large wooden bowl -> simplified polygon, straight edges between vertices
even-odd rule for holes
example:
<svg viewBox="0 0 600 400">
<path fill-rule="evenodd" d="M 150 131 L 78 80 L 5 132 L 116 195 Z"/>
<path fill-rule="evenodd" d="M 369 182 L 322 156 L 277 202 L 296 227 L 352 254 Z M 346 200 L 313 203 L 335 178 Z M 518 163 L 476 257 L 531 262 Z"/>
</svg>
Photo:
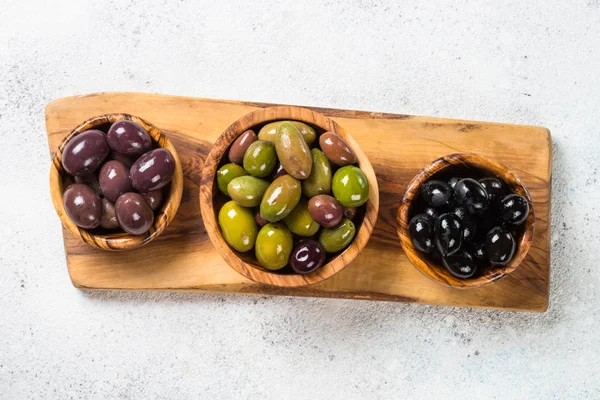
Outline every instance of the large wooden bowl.
<svg viewBox="0 0 600 400">
<path fill-rule="evenodd" d="M 397 232 L 404 252 L 415 267 L 428 277 L 444 285 L 457 288 L 476 288 L 489 284 L 502 278 L 514 271 L 524 259 L 529 250 L 533 238 L 535 218 L 532 200 L 528 191 L 519 178 L 515 175 L 503 164 L 474 154 L 466 153 L 460 153 L 446 156 L 436 160 L 417 174 L 409 184 L 397 212 Z M 506 183 L 510 191 L 526 198 L 529 204 L 530 212 L 522 228 L 522 234 L 515 239 L 517 249 L 512 259 L 506 266 L 488 267 L 483 274 L 473 279 L 459 279 L 450 274 L 442 265 L 438 265 L 423 256 L 413 245 L 408 232 L 408 225 L 412 216 L 411 209 L 422 184 L 434 175 L 453 167 L 463 167 L 472 168 L 484 171 L 488 176 L 496 176 Z"/>
<path fill-rule="evenodd" d="M 53 158 L 50 173 L 50 187 L 52 200 L 57 213 L 62 223 L 69 231 L 89 245 L 106 250 L 125 250 L 137 248 L 150 242 L 160 235 L 172 220 L 177 212 L 181 200 L 183 189 L 183 176 L 182 167 L 176 150 L 172 144 L 167 138 L 157 127 L 139 117 L 127 114 L 114 113 L 93 117 L 87 120 L 73 130 L 61 143 Z M 154 222 L 147 233 L 140 235 L 131 235 L 123 231 L 112 233 L 103 233 L 99 230 L 87 230 L 79 227 L 67 216 L 63 202 L 63 194 L 68 175 L 64 170 L 62 164 L 62 153 L 67 143 L 75 136 L 89 129 L 99 129 L 107 132 L 109 125 L 121 120 L 131 120 L 142 126 L 151 136 L 155 144 L 170 151 L 174 158 L 176 167 L 174 175 L 170 183 L 165 189 L 165 194 L 163 205 L 155 213 Z"/>
<path fill-rule="evenodd" d="M 201 211 L 206 230 L 214 246 L 229 265 L 238 272 L 252 281 L 282 287 L 295 287 L 318 283 L 336 274 L 353 261 L 366 245 L 372 233 L 377 218 L 379 203 L 378 186 L 375 173 L 368 159 L 351 136 L 337 123 L 321 114 L 304 108 L 289 106 L 281 106 L 257 110 L 242 117 L 225 130 L 214 144 L 205 161 L 201 182 L 200 195 Z M 353 242 L 341 253 L 330 259 L 320 268 L 312 273 L 304 275 L 291 273 L 287 274 L 270 271 L 260 266 L 254 255 L 254 250 L 244 253 L 233 250 L 224 240 L 217 222 L 217 214 L 221 205 L 217 198 L 219 191 L 216 185 L 216 171 L 224 162 L 230 145 L 245 131 L 277 120 L 295 120 L 304 122 L 314 127 L 319 134 L 328 131 L 335 132 L 346 141 L 356 154 L 359 166 L 369 181 L 369 199 L 365 205 L 364 217 L 355 221 L 357 232 Z"/>
</svg>

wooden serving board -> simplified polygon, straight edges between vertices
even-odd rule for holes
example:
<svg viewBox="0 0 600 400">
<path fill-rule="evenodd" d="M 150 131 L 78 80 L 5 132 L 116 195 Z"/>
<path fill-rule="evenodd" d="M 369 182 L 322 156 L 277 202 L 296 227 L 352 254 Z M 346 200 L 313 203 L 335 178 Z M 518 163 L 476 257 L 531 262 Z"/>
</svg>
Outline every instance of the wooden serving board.
<svg viewBox="0 0 600 400">
<path fill-rule="evenodd" d="M 204 229 L 199 208 L 199 186 L 203 160 L 217 137 L 234 121 L 249 112 L 273 105 L 256 103 L 133 93 L 100 93 L 55 100 L 46 107 L 46 120 L 50 151 L 55 151 L 63 138 L 82 121 L 94 115 L 119 112 L 140 116 L 156 125 L 172 140 L 180 155 L 185 177 L 183 198 L 177 216 L 160 238 L 140 249 L 124 252 L 107 252 L 88 246 L 63 229 L 69 274 L 75 287 L 90 289 L 151 290 L 239 293 L 381 300 L 542 312 L 548 308 L 550 264 L 551 140 L 549 130 L 539 127 L 523 126 L 308 107 L 332 118 L 351 134 L 369 158 L 377 174 L 380 192 L 380 211 L 376 227 L 368 245 L 355 261 L 331 279 L 309 287 L 284 289 L 256 284 L 240 275 L 227 265 L 213 247 Z M 396 232 L 396 210 L 406 186 L 419 170 L 438 157 L 454 152 L 473 152 L 499 160 L 513 170 L 527 186 L 533 199 L 536 213 L 535 235 L 529 254 L 515 272 L 498 282 L 479 289 L 460 290 L 445 287 L 427 278 L 414 268 L 403 253 Z"/>
</svg>

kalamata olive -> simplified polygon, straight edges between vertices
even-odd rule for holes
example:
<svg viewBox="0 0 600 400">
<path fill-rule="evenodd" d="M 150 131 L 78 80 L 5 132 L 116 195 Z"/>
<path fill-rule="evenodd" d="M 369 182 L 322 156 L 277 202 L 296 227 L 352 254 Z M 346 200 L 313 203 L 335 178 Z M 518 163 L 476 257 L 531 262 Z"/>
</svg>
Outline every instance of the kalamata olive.
<svg viewBox="0 0 600 400">
<path fill-rule="evenodd" d="M 97 227 L 100 223 L 102 215 L 102 203 L 100 198 L 94 190 L 88 186 L 83 184 L 74 183 L 67 188 L 63 194 L 63 202 L 65 210 L 70 219 L 78 226 L 85 229 L 92 229 Z"/>
<path fill-rule="evenodd" d="M 460 218 L 462 222 L 463 226 L 463 239 L 466 241 L 471 241 L 475 234 L 476 228 L 476 224 L 474 219 L 469 215 L 464 207 L 460 206 L 454 209 L 454 214 Z"/>
<path fill-rule="evenodd" d="M 319 142 L 321 149 L 327 158 L 334 164 L 340 166 L 344 166 L 356 163 L 357 162 L 357 158 L 355 154 L 348 144 L 339 136 L 332 132 L 325 132 L 319 137 Z"/>
<path fill-rule="evenodd" d="M 452 213 L 447 213 L 441 215 L 436 222 L 435 227 L 435 238 L 436 244 L 442 256 L 448 256 L 456 253 L 461 246 L 463 235 L 463 226 L 459 217 Z"/>
<path fill-rule="evenodd" d="M 490 261 L 492 265 L 505 265 L 513 258 L 515 247 L 515 242 L 511 233 L 502 227 L 493 227 L 488 233 L 486 239 L 486 250 Z"/>
<path fill-rule="evenodd" d="M 108 145 L 112 150 L 121 154 L 129 156 L 139 156 L 150 150 L 152 147 L 152 139 L 146 130 L 138 124 L 129 120 L 123 120 L 115 123 L 111 126 L 106 136 Z"/>
<path fill-rule="evenodd" d="M 266 224 L 270 222 L 261 217 L 260 212 L 260 208 L 257 208 L 255 211 L 255 220 L 259 227 L 262 227 L 266 225 Z"/>
<path fill-rule="evenodd" d="M 115 160 L 112 160 L 105 163 L 100 170 L 99 177 L 99 181 L 104 197 L 109 201 L 114 203 L 123 194 L 132 191 L 132 187 L 128 169 L 120 162 Z"/>
<path fill-rule="evenodd" d="M 323 265 L 326 257 L 326 253 L 324 248 L 318 241 L 311 239 L 303 239 L 294 248 L 291 254 L 290 261 L 290 265 L 294 271 L 300 274 L 306 274 L 314 271 Z"/>
<path fill-rule="evenodd" d="M 357 212 L 357 208 L 355 207 L 344 207 L 344 211 L 343 214 L 344 218 L 346 218 L 353 221 L 356 216 Z"/>
<path fill-rule="evenodd" d="M 102 131 L 96 130 L 88 130 L 73 137 L 66 145 L 63 151 L 62 158 L 62 164 L 65 171 L 74 176 L 86 175 L 98 169 L 109 153 L 109 148 L 106 141 L 106 136 Z"/>
<path fill-rule="evenodd" d="M 435 208 L 445 208 L 452 207 L 454 203 L 454 198 L 453 191 L 447 183 L 439 180 L 431 180 L 424 183 L 421 188 L 421 196 L 427 204 Z"/>
<path fill-rule="evenodd" d="M 318 195 L 310 199 L 308 205 L 309 212 L 313 220 L 323 227 L 333 227 L 339 224 L 343 216 L 343 207 L 334 197 L 325 194 L 321 195 Z"/>
<path fill-rule="evenodd" d="M 448 180 L 448 184 L 453 190 L 456 184 L 456 183 L 462 179 L 464 179 L 461 177 L 453 177 Z"/>
<path fill-rule="evenodd" d="M 243 133 L 234 141 L 229 150 L 229 160 L 233 163 L 240 165 L 242 165 L 245 153 L 248 148 L 251 144 L 257 140 L 257 136 L 253 130 L 248 130 Z"/>
<path fill-rule="evenodd" d="M 141 235 L 148 231 L 154 221 L 154 214 L 152 210 L 141 195 L 133 192 L 129 192 L 122 195 L 118 198 L 115 204 L 115 213 L 120 226 L 125 231 L 133 235 Z"/>
<path fill-rule="evenodd" d="M 464 206 L 468 213 L 473 214 L 480 214 L 488 208 L 489 201 L 487 192 L 479 182 L 471 178 L 463 178 L 454 186 L 454 196 L 457 204 Z"/>
<path fill-rule="evenodd" d="M 103 211 L 100 223 L 100 227 L 107 229 L 115 229 L 119 227 L 119 224 L 115 213 L 114 204 L 110 202 L 104 197 L 102 200 L 102 207 Z"/>
<path fill-rule="evenodd" d="M 511 194 L 504 197 L 500 202 L 500 208 L 499 213 L 502 219 L 508 223 L 514 225 L 520 225 L 526 220 L 529 213 L 529 205 L 527 199 L 520 195 L 516 194 Z"/>
<path fill-rule="evenodd" d="M 141 194 L 145 201 L 146 201 L 153 211 L 157 210 L 161 205 L 163 201 L 163 191 L 162 189 L 158 189 L 156 190 L 144 193 Z"/>
<path fill-rule="evenodd" d="M 495 202 L 503 197 L 504 197 L 506 190 L 503 183 L 499 179 L 495 178 L 484 178 L 479 180 L 479 182 L 487 192 L 490 203 Z"/>
<path fill-rule="evenodd" d="M 461 251 L 456 254 L 444 257 L 443 258 L 443 263 L 447 270 L 454 276 L 460 279 L 466 279 L 471 277 L 476 273 L 477 267 L 470 254 L 464 251 Z"/>
<path fill-rule="evenodd" d="M 281 176 L 289 174 L 287 172 L 281 163 L 278 163 L 274 171 L 272 178 L 272 180 L 274 180 Z"/>
<path fill-rule="evenodd" d="M 412 218 L 409 224 L 409 232 L 412 243 L 419 251 L 426 253 L 431 253 L 435 246 L 434 237 L 434 222 L 425 214 L 418 214 Z"/>
<path fill-rule="evenodd" d="M 74 179 L 75 183 L 85 184 L 90 187 L 100 196 L 102 196 L 102 190 L 97 176 L 96 173 L 90 173 L 90 174 L 79 176 L 75 176 Z"/>
<path fill-rule="evenodd" d="M 424 214 L 428 217 L 435 223 L 435 222 L 439 216 L 439 212 L 434 208 L 430 206 L 427 206 L 423 211 Z"/>
<path fill-rule="evenodd" d="M 130 169 L 133 164 L 137 159 L 139 157 L 135 156 L 129 156 L 118 153 L 114 151 L 112 151 L 109 157 L 111 160 L 115 160 L 120 162 L 124 165 L 129 169 Z"/>
<path fill-rule="evenodd" d="M 171 181 L 175 171 L 175 161 L 170 151 L 165 148 L 160 148 L 150 151 L 140 156 L 132 166 L 130 172 L 133 187 L 138 191 L 142 193 L 155 190 L 163 187 Z"/>
</svg>

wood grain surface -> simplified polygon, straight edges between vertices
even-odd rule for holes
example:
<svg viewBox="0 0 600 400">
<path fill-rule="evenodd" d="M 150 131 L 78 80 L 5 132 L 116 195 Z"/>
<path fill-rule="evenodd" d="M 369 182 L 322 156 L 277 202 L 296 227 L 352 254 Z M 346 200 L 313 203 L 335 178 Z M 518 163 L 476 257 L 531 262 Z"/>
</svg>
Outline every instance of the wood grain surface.
<svg viewBox="0 0 600 400">
<path fill-rule="evenodd" d="M 162 235 L 153 242 L 139 249 L 119 253 L 102 251 L 89 246 L 63 229 L 68 270 L 75 287 L 92 289 L 158 290 L 287 295 L 398 301 L 543 312 L 548 306 L 550 266 L 551 138 L 546 128 L 377 113 L 307 107 L 331 117 L 351 135 L 369 158 L 377 175 L 380 193 L 379 215 L 372 237 L 363 252 L 339 274 L 321 283 L 302 288 L 279 288 L 257 284 L 243 277 L 227 265 L 211 244 L 201 220 L 198 197 L 203 162 L 213 143 L 235 120 L 248 113 L 272 105 L 255 103 L 133 93 L 99 93 L 55 100 L 45 108 L 50 151 L 54 152 L 63 138 L 84 120 L 98 114 L 120 112 L 140 116 L 160 128 L 178 149 L 184 172 L 184 191 L 178 214 Z M 439 157 L 456 152 L 471 152 L 495 159 L 508 166 L 526 184 L 534 203 L 536 214 L 535 236 L 529 253 L 520 267 L 504 279 L 482 288 L 465 290 L 446 287 L 424 276 L 410 263 L 402 251 L 396 231 L 396 211 L 408 183 L 423 168 Z"/>
</svg>

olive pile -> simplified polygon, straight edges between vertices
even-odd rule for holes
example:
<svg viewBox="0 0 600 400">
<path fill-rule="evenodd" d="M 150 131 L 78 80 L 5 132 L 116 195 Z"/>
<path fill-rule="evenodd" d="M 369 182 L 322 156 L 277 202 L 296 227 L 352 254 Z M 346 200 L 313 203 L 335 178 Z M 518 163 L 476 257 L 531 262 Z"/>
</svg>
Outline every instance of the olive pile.
<svg viewBox="0 0 600 400">
<path fill-rule="evenodd" d="M 420 190 L 420 196 L 423 202 L 415 207 L 416 211 L 409 224 L 409 232 L 413 245 L 421 252 L 427 254 L 432 260 L 440 262 L 454 276 L 461 279 L 473 278 L 478 271 L 489 266 L 504 266 L 511 260 L 515 251 L 515 237 L 519 236 L 519 227 L 527 218 L 529 211 L 528 201 L 522 196 L 510 193 L 505 183 L 495 177 L 485 177 L 479 180 L 454 176 L 447 180 L 432 179 L 424 183 Z"/>
<path fill-rule="evenodd" d="M 62 163 L 64 170 L 74 178 L 75 183 L 69 185 L 64 192 L 63 197 L 65 211 L 71 220 L 78 226 L 85 229 L 93 229 L 99 227 L 109 230 L 120 228 L 132 235 L 139 235 L 147 232 L 154 222 L 154 211 L 159 208 L 163 200 L 163 189 L 172 179 L 175 169 L 175 162 L 170 150 L 163 148 L 153 148 L 153 142 L 147 131 L 137 123 L 124 119 L 111 125 L 106 134 L 100 130 L 92 129 L 78 134 L 67 143 L 62 153 Z"/>
<path fill-rule="evenodd" d="M 353 240 L 356 230 L 353 220 L 356 216 L 358 208 L 367 202 L 369 193 L 369 184 L 363 172 L 353 164 L 357 163 L 356 155 L 344 140 L 334 133 L 326 132 L 319 136 L 311 126 L 297 121 L 278 121 L 263 126 L 257 136 L 253 130 L 246 131 L 231 145 L 228 155 L 230 162 L 220 167 L 217 172 L 217 185 L 221 192 L 231 199 L 222 206 L 217 217 L 224 239 L 234 249 L 240 252 L 248 252 L 254 248 L 257 261 L 268 270 L 280 270 L 289 264 L 295 273 L 304 274 L 312 272 L 324 264 L 327 253 L 337 253 L 346 248 Z"/>
</svg>

